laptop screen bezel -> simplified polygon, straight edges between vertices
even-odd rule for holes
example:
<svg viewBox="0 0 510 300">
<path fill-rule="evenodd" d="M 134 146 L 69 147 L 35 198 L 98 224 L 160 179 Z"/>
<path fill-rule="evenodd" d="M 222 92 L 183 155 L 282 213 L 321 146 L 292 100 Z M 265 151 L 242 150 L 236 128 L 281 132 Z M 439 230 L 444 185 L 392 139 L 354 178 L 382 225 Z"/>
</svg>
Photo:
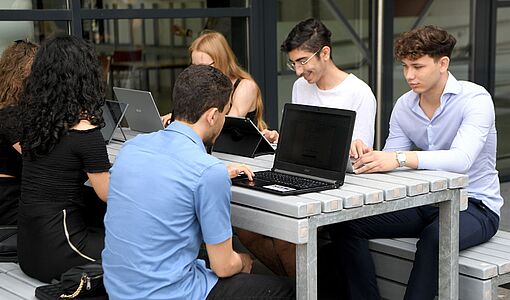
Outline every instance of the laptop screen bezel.
<svg viewBox="0 0 510 300">
<path fill-rule="evenodd" d="M 278 145 L 272 170 L 275 171 L 283 170 L 289 172 L 301 174 L 335 181 L 336 184 L 343 184 L 345 176 L 349 153 L 355 121 L 356 112 L 349 110 L 338 109 L 325 107 L 286 103 L 284 109 L 280 131 L 279 145 Z M 326 170 L 298 164 L 281 161 L 281 151 L 283 143 L 292 143 L 285 134 L 287 126 L 294 126 L 285 120 L 289 110 L 294 110 L 308 112 L 316 112 L 341 116 L 349 118 L 348 131 L 346 141 L 336 141 L 346 143 L 342 149 L 344 152 L 339 170 Z"/>
</svg>

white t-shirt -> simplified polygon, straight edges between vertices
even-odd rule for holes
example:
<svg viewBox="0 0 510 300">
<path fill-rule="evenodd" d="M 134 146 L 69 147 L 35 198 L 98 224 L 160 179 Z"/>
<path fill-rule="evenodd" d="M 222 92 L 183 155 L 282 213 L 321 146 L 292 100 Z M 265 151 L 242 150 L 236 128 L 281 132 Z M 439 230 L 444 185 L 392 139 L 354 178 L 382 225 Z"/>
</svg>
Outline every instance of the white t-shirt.
<svg viewBox="0 0 510 300">
<path fill-rule="evenodd" d="M 376 109 L 376 101 L 371 89 L 366 83 L 359 79 L 354 74 L 349 74 L 341 83 L 332 89 L 324 90 L 319 89 L 316 84 L 310 84 L 302 77 L 296 80 L 293 86 L 292 95 L 292 103 L 352 110 L 356 112 L 356 117 L 352 140 L 361 139 L 367 146 L 372 147 L 374 139 L 374 129 Z"/>
</svg>

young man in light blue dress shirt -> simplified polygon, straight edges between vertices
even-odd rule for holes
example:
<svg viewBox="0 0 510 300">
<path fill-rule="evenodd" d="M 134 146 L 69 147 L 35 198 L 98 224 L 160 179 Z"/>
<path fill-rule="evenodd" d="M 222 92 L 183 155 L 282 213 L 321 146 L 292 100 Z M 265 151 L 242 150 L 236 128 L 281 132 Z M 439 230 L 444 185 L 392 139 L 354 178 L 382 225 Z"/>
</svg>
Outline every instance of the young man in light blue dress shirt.
<svg viewBox="0 0 510 300">
<path fill-rule="evenodd" d="M 213 67 L 201 65 L 187 67 L 177 78 L 173 92 L 175 121 L 165 129 L 151 134 L 141 135 L 125 143 L 117 158 L 111 172 L 107 212 L 105 218 L 105 248 L 102 253 L 104 273 L 104 284 L 111 300 L 154 299 L 210 300 L 217 299 L 295 299 L 294 283 L 286 278 L 250 274 L 252 261 L 249 255 L 235 252 L 232 248 L 232 229 L 230 213 L 231 183 L 226 166 L 218 159 L 206 153 L 205 146 L 212 145 L 222 129 L 226 114 L 230 107 L 231 82 L 227 77 Z M 210 264 L 210 268 L 198 256 L 201 242 L 205 242 Z"/>
<path fill-rule="evenodd" d="M 503 204 L 496 167 L 496 134 L 494 106 L 490 94 L 482 87 L 470 82 L 457 80 L 448 70 L 451 54 L 456 42 L 455 38 L 442 29 L 431 25 L 402 34 L 395 44 L 395 56 L 402 62 L 404 76 L 411 90 L 399 98 L 393 109 L 390 121 L 390 132 L 383 151 L 371 151 L 363 154 L 353 165 L 356 173 L 382 172 L 405 166 L 416 169 L 442 170 L 466 174 L 469 178 L 468 194 L 469 200 L 468 210 L 460 212 L 459 246 L 460 250 L 480 244 L 490 239 L 498 230 L 500 209 Z M 345 276 L 345 299 L 380 299 L 377 287 L 373 263 L 369 253 L 367 240 L 374 238 L 419 237 L 415 259 L 405 296 L 408 300 L 434 299 L 438 289 L 438 207 L 425 206 L 362 219 L 331 226 L 329 230 L 338 256 L 339 269 Z M 410 151 L 417 148 L 422 151 Z"/>
</svg>

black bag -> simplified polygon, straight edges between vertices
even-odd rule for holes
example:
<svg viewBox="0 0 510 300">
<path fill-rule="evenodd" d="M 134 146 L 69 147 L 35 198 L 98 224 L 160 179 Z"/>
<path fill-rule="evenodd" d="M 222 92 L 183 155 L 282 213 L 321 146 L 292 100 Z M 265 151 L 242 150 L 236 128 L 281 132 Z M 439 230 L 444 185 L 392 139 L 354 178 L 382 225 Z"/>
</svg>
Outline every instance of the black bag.
<svg viewBox="0 0 510 300">
<path fill-rule="evenodd" d="M 73 299 L 79 297 L 107 296 L 103 282 L 103 271 L 100 259 L 96 261 L 85 265 L 73 267 L 61 275 L 61 285 L 63 293 L 60 297 L 62 299 Z"/>
<path fill-rule="evenodd" d="M 0 226 L 0 262 L 17 262 L 17 226 Z"/>
</svg>

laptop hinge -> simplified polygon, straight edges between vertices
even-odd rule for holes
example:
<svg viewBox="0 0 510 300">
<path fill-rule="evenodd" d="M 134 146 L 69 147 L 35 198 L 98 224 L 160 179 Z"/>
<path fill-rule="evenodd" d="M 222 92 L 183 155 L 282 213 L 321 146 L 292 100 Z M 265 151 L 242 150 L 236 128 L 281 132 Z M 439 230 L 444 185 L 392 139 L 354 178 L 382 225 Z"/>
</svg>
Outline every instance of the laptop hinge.
<svg viewBox="0 0 510 300">
<path fill-rule="evenodd" d="M 273 171 L 279 173 L 301 177 L 302 177 L 319 181 L 324 182 L 331 184 L 338 184 L 338 180 L 335 180 L 323 178 L 306 174 L 295 172 L 290 171 L 286 170 L 278 169 L 274 168 Z"/>
</svg>

